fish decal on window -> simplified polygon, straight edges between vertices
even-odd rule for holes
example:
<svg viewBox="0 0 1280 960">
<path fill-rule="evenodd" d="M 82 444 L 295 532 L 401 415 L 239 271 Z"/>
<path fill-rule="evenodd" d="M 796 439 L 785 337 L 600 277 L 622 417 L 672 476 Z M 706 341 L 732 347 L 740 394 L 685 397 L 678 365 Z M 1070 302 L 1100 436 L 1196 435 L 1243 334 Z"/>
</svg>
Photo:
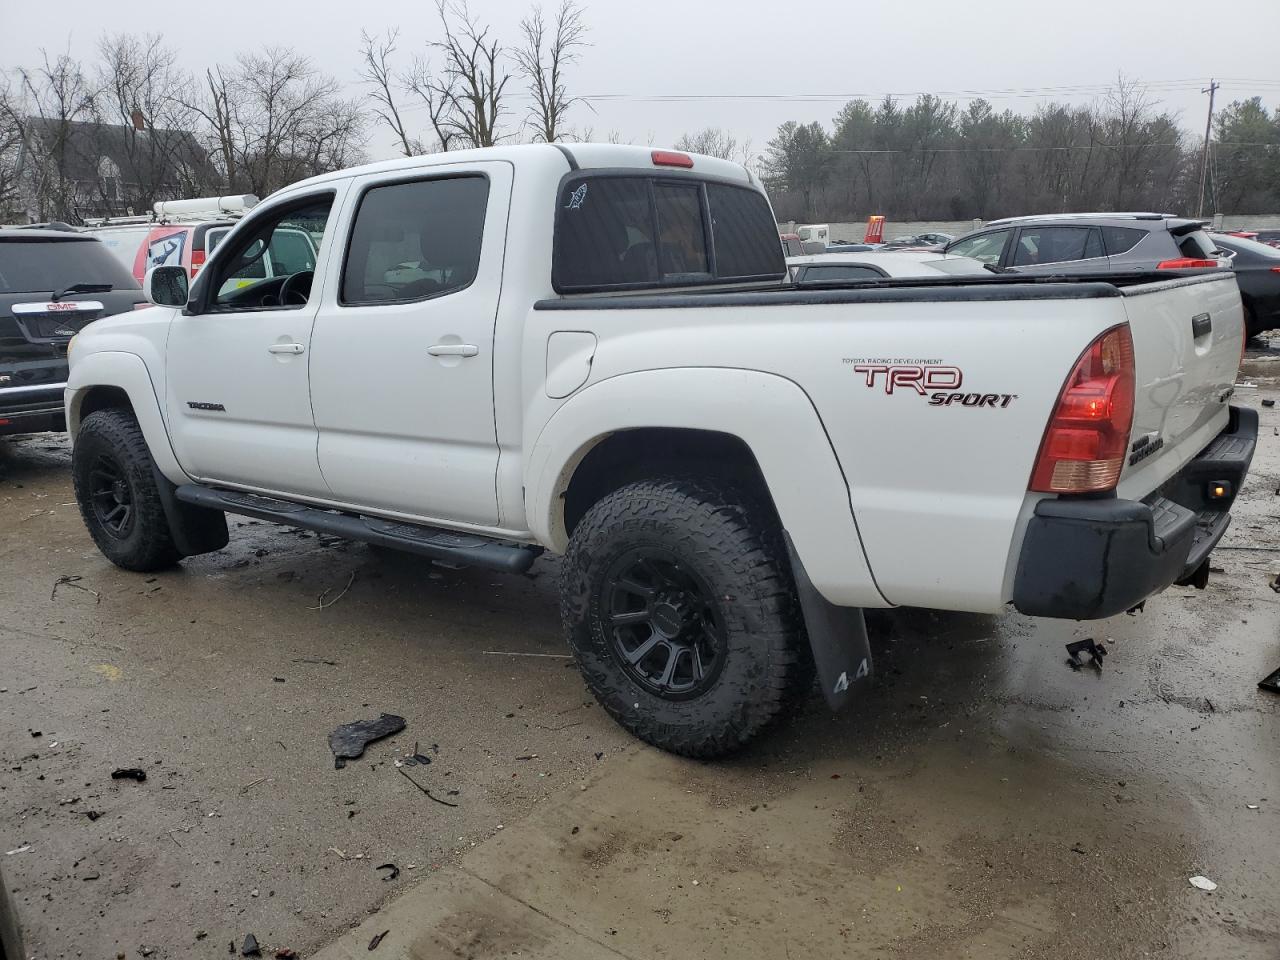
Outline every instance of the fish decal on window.
<svg viewBox="0 0 1280 960">
<path fill-rule="evenodd" d="M 564 209 L 571 210 L 580 209 L 584 203 L 587 195 L 588 185 L 584 183 L 577 187 L 570 196 L 569 201 Z"/>
</svg>

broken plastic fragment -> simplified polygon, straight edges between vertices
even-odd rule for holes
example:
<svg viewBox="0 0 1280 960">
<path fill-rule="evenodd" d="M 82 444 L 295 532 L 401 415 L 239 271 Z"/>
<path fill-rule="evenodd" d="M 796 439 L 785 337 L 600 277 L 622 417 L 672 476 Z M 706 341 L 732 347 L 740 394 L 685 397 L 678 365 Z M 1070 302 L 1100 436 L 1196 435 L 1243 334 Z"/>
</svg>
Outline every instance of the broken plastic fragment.
<svg viewBox="0 0 1280 960">
<path fill-rule="evenodd" d="M 384 931 L 374 936 L 369 943 L 368 950 L 372 951 L 376 949 L 382 941 L 388 934 L 390 930 L 384 930 Z"/>
<path fill-rule="evenodd" d="M 245 938 L 241 950 L 241 954 L 246 957 L 255 956 L 261 956 L 260 948 L 255 936 L 250 932 Z"/>
<path fill-rule="evenodd" d="M 1189 883 L 1196 888 L 1207 892 L 1211 892 L 1217 889 L 1217 884 L 1211 880 L 1203 876 L 1197 875 L 1189 878 Z"/>
<path fill-rule="evenodd" d="M 400 732 L 406 727 L 405 718 L 384 713 L 376 720 L 358 721 L 340 726 L 329 735 L 329 745 L 335 757 L 335 768 L 340 769 L 344 767 L 347 760 L 359 758 L 370 743 Z"/>
<path fill-rule="evenodd" d="M 111 777 L 114 780 L 127 779 L 132 779 L 138 782 L 142 782 L 146 780 L 147 776 L 145 771 L 139 768 L 118 768 L 112 772 Z"/>
</svg>

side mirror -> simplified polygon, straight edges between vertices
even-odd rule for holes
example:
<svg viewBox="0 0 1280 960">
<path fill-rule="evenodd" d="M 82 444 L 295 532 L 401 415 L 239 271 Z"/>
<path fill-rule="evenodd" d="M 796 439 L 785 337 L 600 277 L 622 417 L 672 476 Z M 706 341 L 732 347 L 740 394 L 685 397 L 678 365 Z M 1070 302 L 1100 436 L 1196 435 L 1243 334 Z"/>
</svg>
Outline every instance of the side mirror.
<svg viewBox="0 0 1280 960">
<path fill-rule="evenodd" d="M 185 267 L 170 265 L 152 267 L 147 270 L 143 285 L 144 296 L 151 304 L 173 307 L 183 307 L 187 304 L 189 291 L 188 276 Z"/>
</svg>

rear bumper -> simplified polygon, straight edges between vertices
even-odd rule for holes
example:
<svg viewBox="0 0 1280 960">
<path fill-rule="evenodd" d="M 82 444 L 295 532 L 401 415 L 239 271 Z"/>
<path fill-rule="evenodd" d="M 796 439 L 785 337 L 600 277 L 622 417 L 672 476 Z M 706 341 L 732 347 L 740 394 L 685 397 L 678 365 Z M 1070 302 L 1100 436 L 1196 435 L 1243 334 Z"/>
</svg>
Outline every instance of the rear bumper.
<svg viewBox="0 0 1280 960">
<path fill-rule="evenodd" d="M 1229 426 L 1157 491 L 1143 501 L 1112 499 L 1045 499 L 1038 504 L 1024 540 L 1014 583 L 1013 604 L 1019 611 L 1032 616 L 1077 619 L 1099 619 L 1118 614 L 1194 573 L 1206 560 L 1230 524 L 1229 509 L 1247 473 L 1256 445 L 1258 421 L 1257 411 L 1232 406 Z M 1208 500 L 1207 486 L 1216 480 L 1231 484 L 1231 496 L 1217 501 Z"/>
</svg>

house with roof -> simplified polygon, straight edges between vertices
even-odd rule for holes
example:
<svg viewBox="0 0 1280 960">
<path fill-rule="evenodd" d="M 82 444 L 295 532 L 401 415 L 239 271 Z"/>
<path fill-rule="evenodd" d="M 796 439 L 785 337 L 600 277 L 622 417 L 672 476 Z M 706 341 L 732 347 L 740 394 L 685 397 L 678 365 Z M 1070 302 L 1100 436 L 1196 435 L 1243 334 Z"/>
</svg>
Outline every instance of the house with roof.
<svg viewBox="0 0 1280 960">
<path fill-rule="evenodd" d="M 107 217 L 146 213 L 155 201 L 198 195 L 217 185 L 217 172 L 192 131 L 152 128 L 136 110 L 131 125 L 31 117 L 25 122 L 17 163 L 19 206 L 30 223 L 57 219 L 77 224 L 88 217 Z"/>
</svg>

